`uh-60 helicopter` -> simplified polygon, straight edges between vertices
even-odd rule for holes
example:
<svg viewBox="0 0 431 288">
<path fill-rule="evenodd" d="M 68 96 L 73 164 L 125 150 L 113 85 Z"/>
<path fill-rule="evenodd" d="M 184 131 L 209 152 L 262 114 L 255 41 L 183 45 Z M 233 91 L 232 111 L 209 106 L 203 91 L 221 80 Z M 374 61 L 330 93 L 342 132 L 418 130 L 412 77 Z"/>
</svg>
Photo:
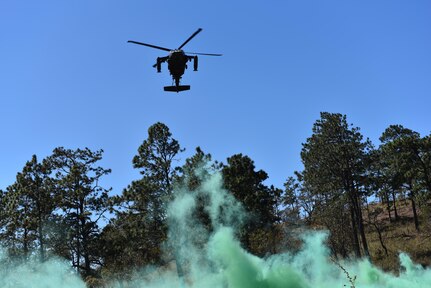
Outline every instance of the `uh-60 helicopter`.
<svg viewBox="0 0 431 288">
<path fill-rule="evenodd" d="M 176 49 L 171 49 L 145 43 L 129 40 L 128 43 L 132 43 L 141 45 L 161 50 L 168 51 L 170 55 L 163 57 L 158 57 L 156 64 L 152 65 L 155 69 L 156 67 L 159 74 L 161 71 L 161 64 L 168 61 L 168 69 L 172 77 L 175 82 L 175 86 L 165 86 L 164 91 L 178 92 L 188 90 L 190 89 L 190 85 L 180 85 L 181 78 L 184 73 L 187 66 L 187 62 L 193 60 L 194 71 L 197 71 L 198 67 L 198 55 L 215 56 L 222 56 L 222 54 L 201 53 L 189 52 L 184 52 L 182 49 L 185 45 L 199 33 L 203 30 L 200 28 L 195 32 L 182 44 Z M 185 54 L 191 54 L 194 56 L 187 55 Z"/>
</svg>

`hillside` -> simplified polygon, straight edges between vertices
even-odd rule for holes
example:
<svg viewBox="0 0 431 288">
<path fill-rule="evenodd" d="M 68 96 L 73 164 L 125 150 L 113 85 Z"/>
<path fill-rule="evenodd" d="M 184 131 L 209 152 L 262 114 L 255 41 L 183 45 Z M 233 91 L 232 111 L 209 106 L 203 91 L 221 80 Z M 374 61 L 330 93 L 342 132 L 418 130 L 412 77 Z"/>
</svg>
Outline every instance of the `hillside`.
<svg viewBox="0 0 431 288">
<path fill-rule="evenodd" d="M 364 217 L 366 222 L 366 233 L 372 262 L 386 271 L 390 271 L 399 272 L 399 266 L 398 253 L 403 252 L 408 253 L 414 262 L 426 267 L 431 265 L 431 232 L 430 222 L 427 223 L 425 213 L 419 213 L 419 232 L 415 228 L 413 214 L 410 201 L 401 200 L 396 203 L 398 219 L 394 220 L 394 210 L 391 208 L 391 213 L 392 221 L 389 220 L 389 216 L 386 208 L 381 204 L 373 203 L 369 205 L 368 210 L 380 212 L 373 215 L 371 221 L 365 219 L 368 218 L 368 214 L 364 212 Z M 378 230 L 380 231 L 382 241 L 380 241 Z"/>
</svg>

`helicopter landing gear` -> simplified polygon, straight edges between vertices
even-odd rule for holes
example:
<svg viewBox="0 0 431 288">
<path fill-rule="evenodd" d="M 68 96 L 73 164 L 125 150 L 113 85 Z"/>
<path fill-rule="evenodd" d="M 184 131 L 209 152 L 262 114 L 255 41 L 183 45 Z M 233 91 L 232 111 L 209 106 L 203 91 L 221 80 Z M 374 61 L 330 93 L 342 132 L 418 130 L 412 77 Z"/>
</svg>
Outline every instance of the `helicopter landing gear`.
<svg viewBox="0 0 431 288">
<path fill-rule="evenodd" d="M 198 56 L 194 56 L 193 58 L 194 60 L 194 71 L 198 71 Z"/>
<path fill-rule="evenodd" d="M 176 93 L 183 91 L 190 90 L 190 85 L 180 85 L 180 79 L 182 78 L 178 77 L 180 78 L 173 78 L 173 85 L 175 81 L 175 87 L 174 85 L 170 86 L 166 86 L 164 87 L 164 91 L 174 92 L 178 92 Z"/>
<path fill-rule="evenodd" d="M 160 56 L 159 58 L 158 56 L 156 65 L 157 71 L 157 73 L 160 73 L 161 71 L 161 66 L 162 60 Z"/>
</svg>

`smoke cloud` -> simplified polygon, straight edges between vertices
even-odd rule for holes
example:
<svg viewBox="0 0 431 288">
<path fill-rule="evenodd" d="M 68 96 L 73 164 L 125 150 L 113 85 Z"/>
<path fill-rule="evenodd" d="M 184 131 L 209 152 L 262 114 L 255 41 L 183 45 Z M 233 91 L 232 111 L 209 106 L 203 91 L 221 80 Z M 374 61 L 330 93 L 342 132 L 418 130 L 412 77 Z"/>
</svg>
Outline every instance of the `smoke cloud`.
<svg viewBox="0 0 431 288">
<path fill-rule="evenodd" d="M 24 263 L 8 260 L 2 252 L 0 255 L 0 287 L 5 288 L 56 288 L 60 287 L 65 288 L 85 288 L 86 286 L 82 280 L 70 269 L 70 265 L 66 262 L 58 259 L 54 259 L 41 263 L 36 260 L 30 260 L 26 263 Z"/>
</svg>

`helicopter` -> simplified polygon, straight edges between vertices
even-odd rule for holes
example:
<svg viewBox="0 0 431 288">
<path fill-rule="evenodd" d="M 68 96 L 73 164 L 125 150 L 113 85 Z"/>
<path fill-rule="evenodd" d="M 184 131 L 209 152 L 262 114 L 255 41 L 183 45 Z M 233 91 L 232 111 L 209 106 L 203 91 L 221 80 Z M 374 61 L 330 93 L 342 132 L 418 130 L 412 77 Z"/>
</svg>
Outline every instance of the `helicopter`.
<svg viewBox="0 0 431 288">
<path fill-rule="evenodd" d="M 163 91 L 178 92 L 183 91 L 190 90 L 190 85 L 180 85 L 180 81 L 184 73 L 187 68 L 187 62 L 193 61 L 193 65 L 194 71 L 198 71 L 198 55 L 213 56 L 222 56 L 222 54 L 202 53 L 189 52 L 185 52 L 181 49 L 199 33 L 203 30 L 200 28 L 195 32 L 182 44 L 176 49 L 171 49 L 150 44 L 129 40 L 128 43 L 131 43 L 145 46 L 169 52 L 169 55 L 164 57 L 158 57 L 153 67 L 156 68 L 158 73 L 162 72 L 161 71 L 161 64 L 167 61 L 168 65 L 168 69 L 175 83 L 175 86 L 165 86 Z M 186 55 L 191 54 L 193 55 Z"/>
</svg>

